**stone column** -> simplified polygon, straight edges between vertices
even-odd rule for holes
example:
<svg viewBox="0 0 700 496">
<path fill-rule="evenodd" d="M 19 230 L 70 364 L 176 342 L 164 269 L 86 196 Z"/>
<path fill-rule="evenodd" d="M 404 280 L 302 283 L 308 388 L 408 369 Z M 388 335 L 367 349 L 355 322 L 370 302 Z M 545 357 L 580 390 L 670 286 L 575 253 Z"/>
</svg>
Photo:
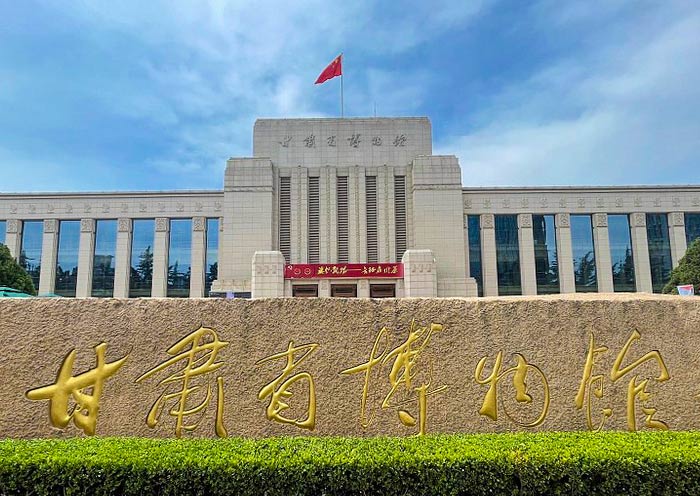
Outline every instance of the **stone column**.
<svg viewBox="0 0 700 496">
<path fill-rule="evenodd" d="M 254 299 L 259 298 L 284 297 L 284 268 L 285 262 L 284 257 L 280 251 L 259 251 L 254 253 L 252 263 L 251 297 Z"/>
<path fill-rule="evenodd" d="M 76 298 L 85 298 L 91 296 L 94 260 L 95 232 L 95 219 L 81 219 L 78 267 L 76 294 Z"/>
<path fill-rule="evenodd" d="M 573 261 L 572 241 L 570 225 L 570 213 L 561 213 L 555 215 L 556 233 L 557 256 L 559 272 L 560 290 L 561 293 L 575 293 L 575 283 Z"/>
<path fill-rule="evenodd" d="M 129 218 L 120 218 L 118 221 L 118 228 L 116 244 L 114 289 L 113 296 L 116 298 L 127 298 L 129 295 L 130 271 L 130 261 L 132 238 L 132 220 Z"/>
<path fill-rule="evenodd" d="M 596 264 L 596 268 L 598 287 L 598 292 L 614 292 L 612 272 L 612 264 L 609 238 L 607 213 L 597 213 L 592 215 L 593 231 L 593 236 Z"/>
<path fill-rule="evenodd" d="M 10 219 L 6 223 L 6 234 L 5 243 L 11 254 L 15 259 L 19 258 L 21 248 L 22 232 L 22 220 Z"/>
<path fill-rule="evenodd" d="M 493 214 L 482 214 L 480 219 L 481 231 L 482 276 L 483 292 L 483 296 L 498 296 L 498 283 L 497 264 L 495 234 L 495 222 Z"/>
<path fill-rule="evenodd" d="M 155 230 L 153 260 L 153 266 L 152 297 L 167 297 L 168 254 L 170 223 L 169 218 L 155 218 Z"/>
<path fill-rule="evenodd" d="M 684 213 L 680 212 L 668 213 L 668 221 L 672 260 L 672 264 L 674 268 L 677 266 L 680 260 L 684 255 L 687 249 L 687 242 L 685 230 Z"/>
<path fill-rule="evenodd" d="M 190 298 L 199 298 L 204 297 L 206 265 L 206 229 L 207 223 L 205 217 L 194 217 L 192 221 L 191 250 L 191 265 Z"/>
<path fill-rule="evenodd" d="M 327 279 L 322 279 L 318 281 L 318 296 L 321 297 L 330 297 L 331 295 L 330 285 L 330 281 Z"/>
<path fill-rule="evenodd" d="M 57 254 L 59 230 L 59 221 L 56 219 L 45 219 L 43 225 L 43 233 L 40 276 L 40 280 L 38 294 L 40 295 L 54 292 L 56 275 Z"/>
<path fill-rule="evenodd" d="M 369 281 L 365 279 L 363 280 L 359 280 L 357 284 L 358 284 L 358 292 L 357 294 L 358 298 L 370 298 L 370 294 Z"/>
<path fill-rule="evenodd" d="M 435 258 L 431 250 L 407 250 L 402 257 L 402 262 L 404 265 L 404 291 L 405 297 L 437 297 L 437 275 Z"/>
<path fill-rule="evenodd" d="M 636 288 L 638 292 L 653 292 L 648 246 L 647 232 L 646 227 L 646 214 L 642 212 L 637 212 L 630 215 L 631 234 L 635 274 Z"/>
<path fill-rule="evenodd" d="M 537 295 L 537 290 L 534 244 L 532 214 L 518 214 L 518 231 L 519 251 L 522 295 Z"/>
</svg>

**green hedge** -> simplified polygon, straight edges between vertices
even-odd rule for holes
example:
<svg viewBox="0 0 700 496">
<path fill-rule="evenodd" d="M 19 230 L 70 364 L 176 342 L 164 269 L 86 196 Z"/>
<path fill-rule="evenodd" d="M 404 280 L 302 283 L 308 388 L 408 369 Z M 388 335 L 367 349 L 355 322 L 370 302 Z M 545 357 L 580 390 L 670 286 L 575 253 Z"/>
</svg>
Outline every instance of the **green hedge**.
<svg viewBox="0 0 700 496">
<path fill-rule="evenodd" d="M 65 440 L 0 441 L 0 494 L 74 495 L 111 494 L 159 495 L 280 494 L 390 494 L 399 495 L 422 494 L 553 494 L 576 495 L 581 494 L 618 495 L 700 494 L 700 433 L 548 433 L 534 434 L 461 435 L 400 438 L 280 438 L 260 440 L 162 440 L 123 438 L 100 438 Z"/>
</svg>

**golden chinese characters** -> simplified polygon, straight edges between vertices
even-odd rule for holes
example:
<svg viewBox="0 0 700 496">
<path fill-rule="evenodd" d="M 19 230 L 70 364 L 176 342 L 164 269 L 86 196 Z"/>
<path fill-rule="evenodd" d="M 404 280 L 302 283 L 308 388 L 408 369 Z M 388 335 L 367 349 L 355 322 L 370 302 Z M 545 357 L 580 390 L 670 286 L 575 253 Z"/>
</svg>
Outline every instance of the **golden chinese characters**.
<svg viewBox="0 0 700 496">
<path fill-rule="evenodd" d="M 393 361 L 388 377 L 391 388 L 382 401 L 382 409 L 394 408 L 397 412 L 400 421 L 407 426 L 414 426 L 418 423 L 418 435 L 424 435 L 426 431 L 427 415 L 427 397 L 445 390 L 447 386 L 441 386 L 430 390 L 431 378 L 419 386 L 414 387 L 414 380 L 418 372 L 418 364 L 422 354 L 428 346 L 434 333 L 442 330 L 442 325 L 433 323 L 428 327 L 419 327 L 412 321 L 408 338 L 403 343 L 392 350 L 388 352 L 389 332 L 387 328 L 382 328 L 376 338 L 367 362 L 342 371 L 341 374 L 351 374 L 363 372 L 365 376 L 361 401 L 360 423 L 364 429 L 369 426 L 372 419 L 367 413 L 367 403 L 371 371 L 376 365 L 383 366 Z M 418 411 L 418 421 L 405 407 L 414 401 L 413 394 L 417 395 Z M 380 346 L 383 341 L 385 345 L 383 351 L 379 352 Z M 401 397 L 396 400 L 395 396 Z"/>
<path fill-rule="evenodd" d="M 159 385 L 168 387 L 154 403 L 147 416 L 147 425 L 152 428 L 156 426 L 163 410 L 172 400 L 173 406 L 168 410 L 168 414 L 176 419 L 175 433 L 178 438 L 182 436 L 182 431 L 194 431 L 201 422 L 212 397 L 212 387 L 210 383 L 205 383 L 206 395 L 196 406 L 188 407 L 190 397 L 202 389 L 202 385 L 194 382 L 203 379 L 205 375 L 215 371 L 222 366 L 224 362 L 216 362 L 220 350 L 228 345 L 228 342 L 220 341 L 216 332 L 210 328 L 201 327 L 166 350 L 172 357 L 138 377 L 137 383 L 169 367 L 177 364 L 182 367 L 171 375 L 160 381 Z M 215 431 L 218 437 L 226 437 L 227 433 L 223 421 L 223 406 L 224 394 L 222 377 L 218 375 L 216 379 L 217 387 L 217 401 Z M 185 423 L 185 418 L 196 414 L 200 417 L 192 423 Z"/>
<path fill-rule="evenodd" d="M 286 359 L 286 364 L 281 374 L 271 382 L 259 390 L 258 397 L 261 400 L 269 396 L 270 400 L 266 410 L 266 416 L 268 420 L 272 420 L 282 423 L 291 424 L 301 428 L 312 430 L 315 428 L 316 403 L 315 386 L 312 376 L 307 372 L 301 372 L 292 376 L 292 372 L 306 359 L 308 355 L 316 350 L 319 345 L 313 343 L 295 347 L 290 340 L 287 351 L 275 354 L 257 361 L 256 365 L 279 359 Z M 281 414 L 290 407 L 284 400 L 292 396 L 292 392 L 288 390 L 297 381 L 308 381 L 308 404 L 304 416 L 297 418 L 290 418 Z M 295 362 L 295 353 L 304 352 Z"/>
<path fill-rule="evenodd" d="M 589 338 L 589 345 L 583 375 L 575 401 L 576 408 L 580 410 L 585 406 L 586 422 L 589 430 L 598 431 L 602 429 L 606 421 L 613 413 L 612 409 L 607 407 L 600 410 L 601 416 L 598 423 L 594 425 L 592 410 L 592 396 L 601 399 L 604 394 L 604 375 L 593 373 L 597 357 L 609 351 L 606 346 L 596 346 L 593 334 Z M 657 409 L 648 404 L 652 394 L 647 389 L 650 379 L 639 380 L 639 374 L 634 374 L 628 384 L 626 399 L 626 413 L 627 427 L 629 431 L 637 431 L 637 419 L 636 402 L 638 401 L 645 418 L 645 427 L 668 430 L 667 424 L 654 418 Z M 616 358 L 610 373 L 610 381 L 614 383 L 646 362 L 655 363 L 659 368 L 659 373 L 655 380 L 660 383 L 670 379 L 669 372 L 659 351 L 655 350 L 647 353 L 640 358 L 631 362 L 626 366 L 622 366 L 633 343 L 641 337 L 639 332 L 634 330 Z"/>
<path fill-rule="evenodd" d="M 102 343 L 94 348 L 96 353 L 96 368 L 72 377 L 72 372 L 76 351 L 72 350 L 63 361 L 54 384 L 30 390 L 26 393 L 26 397 L 32 400 L 41 400 L 48 399 L 50 403 L 50 421 L 54 427 L 65 428 L 72 419 L 76 427 L 80 428 L 88 435 L 95 435 L 97 417 L 99 409 L 99 401 L 104 381 L 118 371 L 126 360 L 126 356 L 114 362 L 105 363 L 106 344 Z M 69 411 L 69 401 L 72 397 L 75 404 Z M 91 393 L 86 390 L 92 388 Z"/>
<path fill-rule="evenodd" d="M 517 365 L 502 371 L 503 351 L 498 351 L 492 373 L 487 378 L 482 378 L 483 371 L 488 357 L 483 357 L 477 364 L 474 375 L 475 380 L 479 385 L 490 385 L 479 412 L 495 421 L 498 419 L 499 388 L 499 381 L 512 374 L 512 382 L 516 393 L 515 398 L 518 403 L 531 404 L 533 400 L 528 391 L 527 378 L 528 372 L 532 372 L 541 383 L 543 391 L 542 407 L 538 416 L 533 420 L 529 422 L 520 419 L 503 407 L 504 413 L 510 420 L 522 427 L 534 427 L 539 425 L 544 421 L 549 409 L 550 397 L 548 381 L 544 373 L 536 366 L 527 362 L 524 356 L 520 354 L 515 354 Z"/>
</svg>

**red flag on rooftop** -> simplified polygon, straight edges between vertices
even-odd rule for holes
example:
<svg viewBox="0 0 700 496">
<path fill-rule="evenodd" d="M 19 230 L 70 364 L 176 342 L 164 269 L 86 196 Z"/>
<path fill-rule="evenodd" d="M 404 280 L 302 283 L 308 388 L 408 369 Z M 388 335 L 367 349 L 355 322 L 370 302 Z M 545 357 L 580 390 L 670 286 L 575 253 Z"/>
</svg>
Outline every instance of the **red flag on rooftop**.
<svg viewBox="0 0 700 496">
<path fill-rule="evenodd" d="M 320 84 L 324 82 L 337 76 L 342 76 L 342 54 L 340 54 L 324 69 L 318 77 L 314 84 Z"/>
</svg>

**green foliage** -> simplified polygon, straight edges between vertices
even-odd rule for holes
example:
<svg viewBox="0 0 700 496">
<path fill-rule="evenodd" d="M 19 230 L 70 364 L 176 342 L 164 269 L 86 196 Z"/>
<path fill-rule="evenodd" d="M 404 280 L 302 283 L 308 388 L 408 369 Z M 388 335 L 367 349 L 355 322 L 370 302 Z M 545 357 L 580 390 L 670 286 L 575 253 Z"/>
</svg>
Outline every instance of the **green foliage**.
<svg viewBox="0 0 700 496">
<path fill-rule="evenodd" d="M 679 262 L 678 266 L 672 271 L 670 280 L 663 289 L 663 293 L 670 293 L 677 294 L 676 286 L 688 284 L 693 284 L 698 295 L 700 291 L 700 238 L 696 238 L 691 244 L 684 255 Z"/>
<path fill-rule="evenodd" d="M 171 440 L 100 438 L 66 440 L 0 441 L 0 495 L 33 494 L 106 495 L 110 494 L 159 495 L 191 494 L 200 495 L 376 494 L 405 495 L 421 494 L 508 495 L 528 494 L 597 495 L 635 494 L 640 495 L 700 494 L 700 433 L 554 433 L 438 436 L 402 438 L 279 438 L 259 440 L 234 439 L 220 440 Z"/>
<path fill-rule="evenodd" d="M 15 259 L 11 255 L 9 250 L 4 244 L 0 244 L 0 286 L 10 287 L 28 294 L 35 295 L 36 291 L 31 278 Z"/>
</svg>

